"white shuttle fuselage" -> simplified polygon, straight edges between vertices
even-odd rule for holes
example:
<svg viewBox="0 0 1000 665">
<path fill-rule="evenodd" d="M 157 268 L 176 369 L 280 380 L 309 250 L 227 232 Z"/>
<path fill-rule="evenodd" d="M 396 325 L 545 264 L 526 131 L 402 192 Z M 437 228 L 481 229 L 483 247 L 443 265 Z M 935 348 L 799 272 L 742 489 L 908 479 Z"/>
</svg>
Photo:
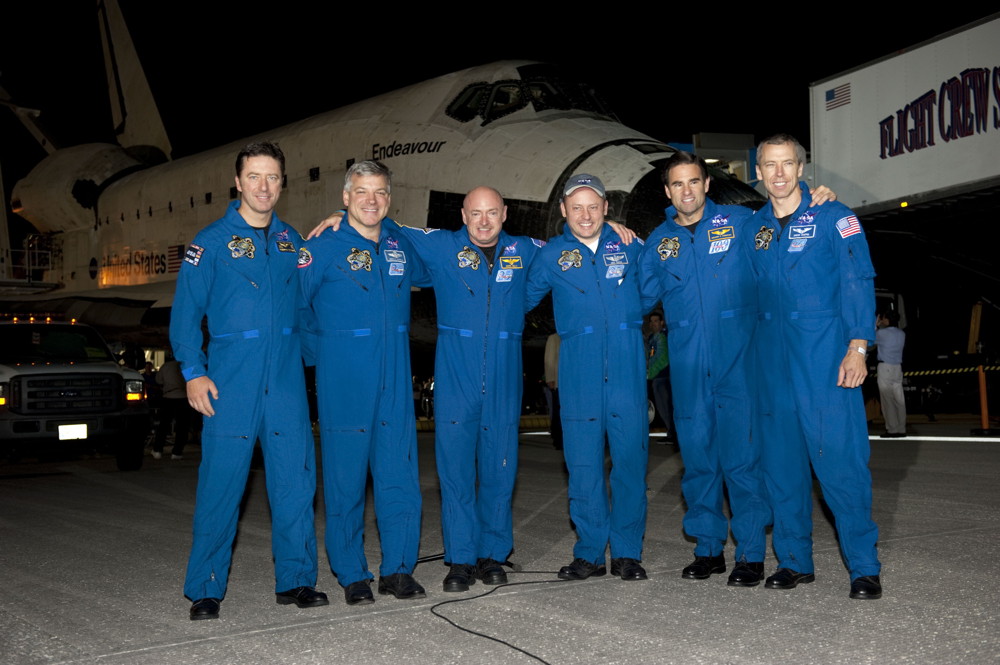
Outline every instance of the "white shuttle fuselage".
<svg viewBox="0 0 1000 665">
<path fill-rule="evenodd" d="M 502 62 L 457 72 L 376 97 L 189 157 L 146 168 L 117 146 L 103 143 L 79 146 L 52 154 L 14 187 L 14 207 L 44 233 L 53 234 L 53 260 L 44 281 L 59 284 L 47 297 L 74 295 L 131 297 L 167 305 L 183 248 L 198 230 L 220 217 L 234 195 L 234 159 L 243 144 L 256 139 L 276 140 L 286 154 L 286 182 L 278 208 L 279 216 L 303 231 L 340 206 L 344 172 L 355 160 L 378 159 L 389 166 L 393 173 L 392 218 L 420 227 L 434 222 L 429 205 L 432 191 L 460 195 L 482 183 L 495 187 L 509 200 L 553 205 L 553 212 L 558 218 L 557 189 L 574 172 L 598 173 L 610 190 L 626 196 L 672 149 L 599 113 L 572 109 L 536 110 L 530 100 L 513 112 L 486 123 L 480 113 L 463 122 L 447 113 L 461 92 L 476 84 L 491 94 L 504 87 L 506 96 L 533 94 L 530 82 L 521 81 L 518 68 L 538 66 L 528 62 Z M 546 230 L 553 215 L 529 221 L 533 231 Z"/>
<path fill-rule="evenodd" d="M 145 307 L 169 308 L 184 249 L 198 231 L 220 217 L 236 195 L 234 163 L 238 151 L 251 140 L 275 140 L 286 154 L 286 182 L 276 213 L 303 232 L 342 205 L 343 173 L 357 160 L 378 159 L 394 172 L 390 216 L 408 225 L 458 228 L 463 194 L 484 184 L 500 190 L 509 207 L 508 232 L 547 238 L 559 231 L 559 188 L 574 172 L 598 175 L 607 186 L 611 218 L 626 222 L 643 235 L 661 221 L 666 200 L 657 167 L 674 149 L 618 122 L 589 86 L 564 75 L 556 66 L 526 61 L 507 61 L 470 68 L 403 88 L 188 157 L 170 161 L 170 146 L 116 2 L 109 0 L 98 5 L 118 144 L 88 144 L 53 152 L 13 188 L 12 208 L 35 225 L 43 237 L 35 246 L 48 250 L 49 260 L 25 271 L 35 286 L 31 309 L 46 310 L 46 304 L 88 302 L 71 310 L 75 317 L 105 325 L 117 323 L 100 301 L 135 301 Z M 758 198 L 748 187 L 713 172 L 713 199 L 729 204 Z M 14 285 L 0 299 L 9 300 L 15 292 L 23 305 L 25 289 Z M 133 325 L 135 311 L 119 325 Z M 242 102 L 233 97 L 234 114 Z"/>
</svg>

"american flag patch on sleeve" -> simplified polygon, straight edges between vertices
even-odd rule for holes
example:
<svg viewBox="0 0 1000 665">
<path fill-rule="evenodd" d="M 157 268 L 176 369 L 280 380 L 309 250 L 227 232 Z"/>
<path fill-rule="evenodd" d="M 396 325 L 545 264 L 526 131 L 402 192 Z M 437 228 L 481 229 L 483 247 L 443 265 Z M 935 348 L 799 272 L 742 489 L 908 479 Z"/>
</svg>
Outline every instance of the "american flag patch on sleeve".
<svg viewBox="0 0 1000 665">
<path fill-rule="evenodd" d="M 856 234 L 861 233 L 861 227 L 859 221 L 856 216 L 852 215 L 841 219 L 835 225 L 841 237 L 846 238 Z"/>
</svg>

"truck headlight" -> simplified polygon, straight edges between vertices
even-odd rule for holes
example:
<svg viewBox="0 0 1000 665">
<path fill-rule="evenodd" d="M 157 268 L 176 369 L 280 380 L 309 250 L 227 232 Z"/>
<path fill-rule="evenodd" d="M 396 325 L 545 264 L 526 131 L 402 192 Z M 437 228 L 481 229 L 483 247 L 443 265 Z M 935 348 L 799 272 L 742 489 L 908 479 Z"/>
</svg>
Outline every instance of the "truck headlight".
<svg viewBox="0 0 1000 665">
<path fill-rule="evenodd" d="M 142 380 L 127 380 L 124 382 L 125 388 L 125 398 L 127 402 L 137 402 L 145 400 L 145 388 Z"/>
</svg>

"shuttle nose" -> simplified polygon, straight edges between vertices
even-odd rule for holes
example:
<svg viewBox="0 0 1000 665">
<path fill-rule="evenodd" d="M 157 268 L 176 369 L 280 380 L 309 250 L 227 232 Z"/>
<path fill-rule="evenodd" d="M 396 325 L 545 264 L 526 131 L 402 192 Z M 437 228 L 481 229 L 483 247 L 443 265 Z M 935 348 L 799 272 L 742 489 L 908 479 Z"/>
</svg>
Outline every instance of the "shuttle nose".
<svg viewBox="0 0 1000 665">
<path fill-rule="evenodd" d="M 608 219 L 621 220 L 641 238 L 645 239 L 653 229 L 664 220 L 664 210 L 669 203 L 660 178 L 660 169 L 656 168 L 648 173 L 639 180 L 630 192 L 613 191 L 608 193 L 609 201 Z"/>
</svg>

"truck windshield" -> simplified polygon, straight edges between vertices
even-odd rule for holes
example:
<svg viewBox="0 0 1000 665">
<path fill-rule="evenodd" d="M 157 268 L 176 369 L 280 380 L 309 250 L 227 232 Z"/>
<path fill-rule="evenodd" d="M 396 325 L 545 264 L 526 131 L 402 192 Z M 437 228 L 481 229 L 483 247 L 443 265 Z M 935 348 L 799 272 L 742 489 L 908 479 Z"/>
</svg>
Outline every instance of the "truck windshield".
<svg viewBox="0 0 1000 665">
<path fill-rule="evenodd" d="M 112 361 L 114 360 L 103 341 L 96 331 L 90 328 L 66 325 L 32 324 L 22 324 L 0 325 L 0 364 L 37 363 L 86 363 Z"/>
</svg>

